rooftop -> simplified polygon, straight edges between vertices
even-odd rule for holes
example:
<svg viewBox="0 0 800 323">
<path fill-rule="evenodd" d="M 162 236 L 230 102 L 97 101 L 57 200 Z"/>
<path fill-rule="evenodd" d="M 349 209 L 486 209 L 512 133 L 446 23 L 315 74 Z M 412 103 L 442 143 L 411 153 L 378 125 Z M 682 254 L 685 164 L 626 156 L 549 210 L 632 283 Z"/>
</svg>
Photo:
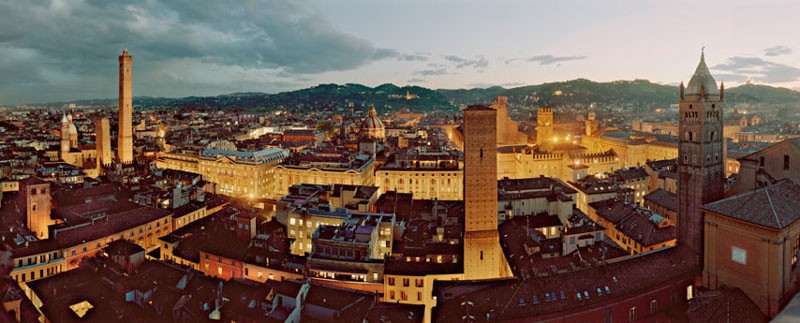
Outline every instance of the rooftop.
<svg viewBox="0 0 800 323">
<path fill-rule="evenodd" d="M 784 179 L 772 185 L 703 205 L 704 209 L 718 214 L 754 224 L 775 229 L 783 229 L 795 223 L 800 217 L 800 198 L 800 185 L 796 184 L 790 180 Z"/>
</svg>

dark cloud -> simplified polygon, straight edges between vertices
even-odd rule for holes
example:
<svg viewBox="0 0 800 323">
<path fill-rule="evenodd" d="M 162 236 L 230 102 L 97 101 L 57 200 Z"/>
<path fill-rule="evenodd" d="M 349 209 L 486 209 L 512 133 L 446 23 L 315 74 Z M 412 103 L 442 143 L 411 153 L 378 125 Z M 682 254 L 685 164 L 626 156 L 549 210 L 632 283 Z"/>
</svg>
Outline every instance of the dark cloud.
<svg viewBox="0 0 800 323">
<path fill-rule="evenodd" d="M 778 56 L 792 53 L 792 49 L 788 47 L 780 45 L 776 46 L 764 49 L 764 52 L 766 56 Z"/>
<path fill-rule="evenodd" d="M 186 92 L 194 81 L 202 84 L 204 77 L 214 84 L 215 73 L 230 72 L 247 74 L 258 87 L 259 77 L 282 71 L 291 74 L 310 74 L 353 69 L 378 59 L 424 60 L 423 55 L 399 53 L 395 50 L 376 48 L 371 42 L 337 30 L 326 18 L 306 1 L 235 0 L 202 2 L 185 0 L 161 2 L 149 1 L 132 3 L 111 1 L 40 1 L 0 1 L 0 10 L 3 14 L 0 20 L 0 71 L 4 86 L 0 87 L 0 103 L 28 101 L 39 102 L 60 98 L 111 97 L 116 96 L 116 57 L 126 45 L 134 58 L 134 88 L 140 95 L 149 94 L 149 90 L 165 91 L 152 87 L 150 81 L 173 74 L 181 77 L 171 79 L 177 87 L 170 95 Z M 210 73 L 201 75 L 186 68 L 203 66 Z M 260 86 L 261 91 L 270 85 L 283 83 L 273 80 Z"/>
<path fill-rule="evenodd" d="M 537 62 L 541 65 L 546 65 L 568 61 L 581 60 L 589 57 L 586 56 L 554 56 L 549 54 L 547 55 L 539 55 L 527 58 L 513 58 L 505 60 L 505 64 L 509 64 L 515 61 L 523 60 L 529 62 Z M 557 66 L 561 66 L 558 63 Z"/>
<path fill-rule="evenodd" d="M 413 72 L 414 75 L 427 76 L 431 76 L 446 75 L 447 73 L 447 69 L 445 68 L 439 68 L 437 69 L 432 69 L 418 70 Z"/>
<path fill-rule="evenodd" d="M 390 58 L 394 58 L 400 61 L 427 61 L 429 57 L 429 54 L 418 53 L 414 54 L 405 54 L 393 49 L 387 49 L 381 48 L 376 50 L 372 58 L 373 60 L 377 60 Z"/>
<path fill-rule="evenodd" d="M 407 83 L 426 83 L 428 82 L 424 79 L 420 78 L 412 78 L 407 81 Z"/>
<path fill-rule="evenodd" d="M 765 83 L 776 83 L 791 82 L 800 80 L 800 68 L 795 67 L 783 64 L 766 61 L 760 58 L 752 57 L 731 57 L 724 63 L 711 67 L 713 69 L 725 72 L 724 74 L 731 75 L 739 75 L 739 79 L 743 78 Z"/>
<path fill-rule="evenodd" d="M 469 67 L 478 69 L 481 68 L 488 68 L 488 61 L 482 56 L 478 56 L 474 59 L 471 59 L 452 55 L 448 55 L 443 58 L 448 61 L 455 63 L 455 68 L 460 68 Z"/>
</svg>

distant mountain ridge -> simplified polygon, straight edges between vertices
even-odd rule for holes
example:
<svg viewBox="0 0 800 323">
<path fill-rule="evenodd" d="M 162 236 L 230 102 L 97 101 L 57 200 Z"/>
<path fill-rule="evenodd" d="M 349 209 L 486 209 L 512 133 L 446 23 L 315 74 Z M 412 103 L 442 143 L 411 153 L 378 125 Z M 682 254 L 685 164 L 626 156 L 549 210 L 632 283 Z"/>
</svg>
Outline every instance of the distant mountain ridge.
<svg viewBox="0 0 800 323">
<path fill-rule="evenodd" d="M 414 111 L 443 110 L 455 110 L 459 106 L 491 102 L 498 95 L 507 96 L 511 106 L 551 106 L 600 104 L 622 106 L 634 111 L 648 111 L 656 107 L 664 107 L 677 103 L 679 90 L 677 86 L 659 84 L 644 80 L 596 82 L 585 79 L 577 79 L 568 81 L 547 83 L 508 88 L 498 86 L 468 89 L 442 89 L 434 90 L 418 86 L 399 86 L 389 83 L 372 88 L 361 84 L 322 84 L 304 89 L 270 94 L 258 92 L 245 92 L 203 97 L 197 96 L 178 98 L 146 97 L 133 97 L 134 105 L 142 107 L 173 106 L 178 108 L 241 109 L 264 109 L 281 108 L 306 109 L 332 107 L 344 107 L 351 103 L 360 109 L 373 104 L 381 112 L 398 110 L 404 108 Z M 793 105 L 800 106 L 800 92 L 788 89 L 761 85 L 748 84 L 726 89 L 725 99 L 728 104 L 746 103 L 785 106 Z M 97 99 L 66 102 L 53 104 L 75 103 L 81 105 L 117 105 L 117 99 Z M 405 98 L 407 93 L 413 96 L 409 99 Z"/>
</svg>

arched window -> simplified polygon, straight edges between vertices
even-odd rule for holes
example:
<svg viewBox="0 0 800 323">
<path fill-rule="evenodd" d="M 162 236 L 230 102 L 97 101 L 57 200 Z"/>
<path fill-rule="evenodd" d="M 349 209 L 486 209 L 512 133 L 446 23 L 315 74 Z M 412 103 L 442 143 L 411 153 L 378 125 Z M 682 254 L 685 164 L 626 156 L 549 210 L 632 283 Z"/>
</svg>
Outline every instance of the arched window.
<svg viewBox="0 0 800 323">
<path fill-rule="evenodd" d="M 688 133 L 688 141 L 693 141 L 693 134 L 690 130 Z"/>
</svg>

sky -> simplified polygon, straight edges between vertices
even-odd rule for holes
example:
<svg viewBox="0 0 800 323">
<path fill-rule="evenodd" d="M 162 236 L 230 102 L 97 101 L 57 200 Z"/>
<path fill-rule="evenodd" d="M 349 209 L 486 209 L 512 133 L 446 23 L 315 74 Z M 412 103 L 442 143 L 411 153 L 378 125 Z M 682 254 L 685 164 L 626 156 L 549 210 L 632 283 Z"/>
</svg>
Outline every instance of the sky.
<svg viewBox="0 0 800 323">
<path fill-rule="evenodd" d="M 437 88 L 511 87 L 582 78 L 598 81 L 645 79 L 664 84 L 677 84 L 690 78 L 704 46 L 706 61 L 714 77 L 729 87 L 750 82 L 800 90 L 800 18 L 800 1 L 631 1 L 395 0 L 207 0 L 142 1 L 134 2 L 95 0 L 1 0 L 0 5 L 0 105 L 118 97 L 118 56 L 125 47 L 133 57 L 133 95 L 162 97 L 209 96 L 236 92 L 281 92 L 309 87 L 321 83 L 360 83 L 371 86 L 389 83 Z"/>
</svg>

